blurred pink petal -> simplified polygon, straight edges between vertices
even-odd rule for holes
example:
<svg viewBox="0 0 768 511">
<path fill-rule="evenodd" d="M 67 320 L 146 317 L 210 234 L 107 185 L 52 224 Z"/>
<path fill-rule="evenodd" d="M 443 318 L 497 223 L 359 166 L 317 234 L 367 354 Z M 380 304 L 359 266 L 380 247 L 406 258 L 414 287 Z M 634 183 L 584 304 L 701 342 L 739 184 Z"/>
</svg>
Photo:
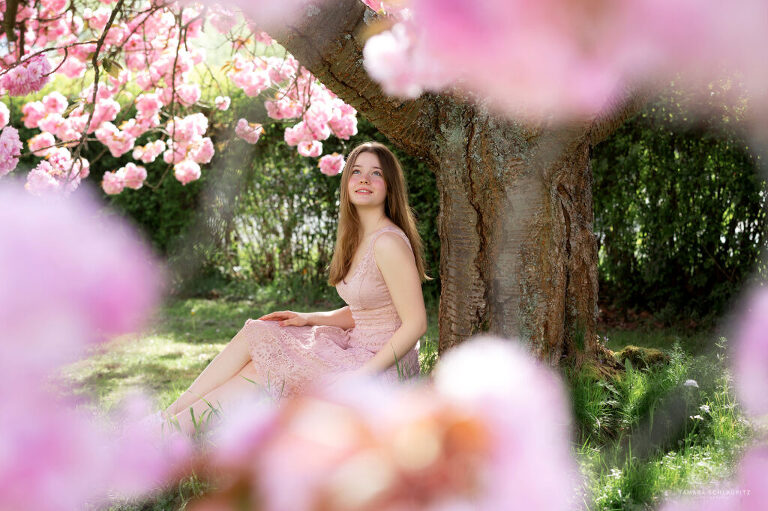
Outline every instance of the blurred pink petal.
<svg viewBox="0 0 768 511">
<path fill-rule="evenodd" d="M 153 430 L 138 427 L 136 413 L 146 411 L 146 406 L 125 409 L 115 418 L 122 421 L 117 430 L 114 424 L 74 409 L 72 404 L 28 386 L 21 391 L 0 390 L 0 413 L 5 417 L 14 417 L 14 421 L 2 421 L 0 427 L 0 509 L 37 511 L 81 509 L 86 505 L 105 501 L 109 494 L 135 498 L 166 483 L 184 466 L 191 452 L 188 440 L 175 436 L 163 438 L 159 429 Z"/>
<path fill-rule="evenodd" d="M 487 509 L 494 508 L 493 503 L 520 509 L 569 510 L 579 482 L 579 470 L 571 453 L 570 440 L 571 424 L 569 403 L 562 383 L 557 375 L 534 359 L 517 340 L 508 340 L 486 336 L 480 336 L 466 341 L 443 356 L 435 370 L 435 386 L 440 394 L 485 419 L 492 427 L 493 455 L 487 475 L 487 490 L 482 501 Z M 541 473 L 548 473 L 548 478 L 541 478 Z"/>
<path fill-rule="evenodd" d="M 0 185 L 0 283 L 0 372 L 31 371 L 36 365 L 41 371 L 50 369 L 49 363 L 61 356 L 66 359 L 86 342 L 101 341 L 107 336 L 139 329 L 157 301 L 162 275 L 151 253 L 140 241 L 135 232 L 119 219 L 104 215 L 94 198 L 81 192 L 68 197 L 48 196 L 43 200 L 33 196 L 11 183 Z"/>
<path fill-rule="evenodd" d="M 744 90 L 760 105 L 768 105 L 768 71 L 761 49 L 768 45 L 768 17 L 765 3 L 760 0 L 741 0 L 732 4 L 713 0 L 621 0 L 614 2 L 572 2 L 565 0 L 411 0 L 412 17 L 395 25 L 393 29 L 370 38 L 364 51 L 366 68 L 388 93 L 408 97 L 419 95 L 423 89 L 438 92 L 454 86 L 473 93 L 502 113 L 526 117 L 550 115 L 560 118 L 597 114 L 630 84 L 663 84 L 672 79 L 689 87 L 700 87 L 712 81 L 730 77 L 744 83 Z"/>
<path fill-rule="evenodd" d="M 557 378 L 509 341 L 483 339 L 469 343 L 446 356 L 435 387 L 422 384 L 401 385 L 346 375 L 331 386 L 320 386 L 303 396 L 282 400 L 278 406 L 252 405 L 234 422 L 224 421 L 219 432 L 221 449 L 211 461 L 212 474 L 225 471 L 219 485 L 222 491 L 201 504 L 200 509 L 233 509 L 237 499 L 249 494 L 246 506 L 267 510 L 319 508 L 341 510 L 364 509 L 569 509 L 578 483 L 578 472 L 570 451 L 568 406 Z"/>
<path fill-rule="evenodd" d="M 757 417 L 768 415 L 768 287 L 762 287 L 752 292 L 747 301 L 743 313 L 739 316 L 734 339 L 734 351 L 733 364 L 734 376 L 737 393 L 746 411 L 750 414 Z"/>
</svg>

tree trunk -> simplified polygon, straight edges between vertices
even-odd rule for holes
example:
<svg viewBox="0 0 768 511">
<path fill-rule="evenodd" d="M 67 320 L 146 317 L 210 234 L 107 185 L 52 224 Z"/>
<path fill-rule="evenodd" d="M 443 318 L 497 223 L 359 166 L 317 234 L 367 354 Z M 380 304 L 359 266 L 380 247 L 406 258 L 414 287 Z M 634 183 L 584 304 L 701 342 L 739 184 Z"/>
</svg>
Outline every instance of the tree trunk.
<svg viewBox="0 0 768 511">
<path fill-rule="evenodd" d="M 358 0 L 342 0 L 311 7 L 306 18 L 274 37 L 329 88 L 359 111 L 398 147 L 427 161 L 435 173 L 440 195 L 439 232 L 441 243 L 440 273 L 442 290 L 439 315 L 440 353 L 477 333 L 486 332 L 522 341 L 530 351 L 550 364 L 579 365 L 585 361 L 597 361 L 602 349 L 596 336 L 597 284 L 597 244 L 593 233 L 592 178 L 589 160 L 590 141 L 609 133 L 637 108 L 622 105 L 616 117 L 570 126 L 526 126 L 491 114 L 457 96 L 425 94 L 415 100 L 388 98 L 368 76 L 362 65 L 362 34 L 375 15 Z"/>
</svg>

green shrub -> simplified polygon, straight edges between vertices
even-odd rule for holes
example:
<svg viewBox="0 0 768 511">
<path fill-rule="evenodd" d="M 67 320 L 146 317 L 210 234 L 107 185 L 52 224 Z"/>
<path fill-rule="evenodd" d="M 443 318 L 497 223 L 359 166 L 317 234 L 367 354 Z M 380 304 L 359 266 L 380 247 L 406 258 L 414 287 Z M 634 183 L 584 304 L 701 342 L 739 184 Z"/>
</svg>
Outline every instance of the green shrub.
<svg viewBox="0 0 768 511">
<path fill-rule="evenodd" d="M 689 121 L 683 105 L 688 98 L 673 90 L 651 103 L 636 117 L 624 125 L 607 141 L 595 147 L 593 152 L 595 229 L 599 245 L 599 269 L 601 296 L 621 308 L 639 308 L 654 313 L 658 319 L 668 324 L 684 318 L 707 323 L 720 316 L 756 266 L 768 232 L 766 217 L 766 184 L 757 171 L 757 161 L 734 127 L 733 114 L 727 112 L 715 117 Z"/>
</svg>

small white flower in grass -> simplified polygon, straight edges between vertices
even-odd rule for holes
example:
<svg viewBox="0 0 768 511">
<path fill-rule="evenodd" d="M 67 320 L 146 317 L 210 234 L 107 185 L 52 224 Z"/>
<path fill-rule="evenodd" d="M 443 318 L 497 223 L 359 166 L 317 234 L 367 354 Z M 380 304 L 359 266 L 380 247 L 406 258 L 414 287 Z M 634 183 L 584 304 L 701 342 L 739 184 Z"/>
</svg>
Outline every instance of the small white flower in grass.
<svg viewBox="0 0 768 511">
<path fill-rule="evenodd" d="M 689 379 L 684 382 L 684 386 L 688 387 L 692 387 L 699 388 L 699 386 L 696 380 L 690 379 Z"/>
</svg>

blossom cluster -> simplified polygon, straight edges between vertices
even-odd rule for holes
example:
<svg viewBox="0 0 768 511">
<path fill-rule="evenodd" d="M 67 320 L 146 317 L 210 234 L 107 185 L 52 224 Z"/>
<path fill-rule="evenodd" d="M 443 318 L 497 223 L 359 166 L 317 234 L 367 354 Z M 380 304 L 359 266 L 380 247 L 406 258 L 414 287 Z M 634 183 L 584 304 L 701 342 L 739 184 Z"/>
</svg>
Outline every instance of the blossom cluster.
<svg viewBox="0 0 768 511">
<path fill-rule="evenodd" d="M 73 191 L 87 174 L 90 163 L 80 156 L 79 144 L 91 134 L 116 158 L 130 154 L 136 162 L 106 173 L 101 184 L 107 194 L 119 193 L 126 188 L 138 189 L 146 175 L 143 165 L 153 162 L 160 154 L 183 185 L 201 177 L 201 166 L 211 162 L 215 148 L 207 133 L 210 115 L 229 109 L 231 99 L 223 94 L 206 101 L 194 69 L 206 59 L 204 51 L 189 44 L 201 35 L 206 18 L 214 28 L 235 39 L 240 11 L 226 6 L 191 3 L 161 3 L 145 0 L 126 8 L 110 22 L 113 0 L 86 7 L 57 0 L 45 0 L 34 5 L 20 5 L 15 28 L 17 34 L 24 28 L 25 54 L 19 61 L 12 52 L 0 56 L 0 88 L 17 97 L 41 90 L 54 72 L 72 78 L 83 78 L 97 48 L 95 41 L 104 36 L 100 51 L 100 81 L 85 88 L 77 98 L 67 98 L 55 91 L 22 107 L 24 126 L 41 131 L 26 141 L 31 153 L 42 159 L 28 175 L 27 189 L 35 193 L 54 190 Z M 268 112 L 272 118 L 291 125 L 301 121 L 313 128 L 300 127 L 291 134 L 293 144 L 302 155 L 321 156 L 322 142 L 332 134 L 345 139 L 356 133 L 356 112 L 330 92 L 292 57 L 263 57 L 237 50 L 227 67 L 230 82 L 251 97 L 269 97 Z M 253 39 L 269 47 L 274 42 L 267 34 L 256 29 L 256 25 L 267 27 L 304 3 L 298 0 L 254 12 L 251 3 L 241 5 L 249 15 L 248 26 Z M 264 128 L 247 122 L 236 127 L 235 135 L 255 144 Z M 18 161 L 9 157 L 3 163 L 3 174 L 14 169 Z M 199 110 L 211 101 L 214 111 L 203 115 Z M 0 105 L 0 121 L 8 117 L 6 105 Z M 135 96 L 127 90 L 131 83 L 141 91 Z M 147 141 L 137 146 L 138 138 L 148 135 Z M 9 50 L 17 49 L 18 41 L 9 43 Z"/>
<path fill-rule="evenodd" d="M 39 54 L 23 60 L 16 66 L 11 69 L 0 77 L 0 88 L 5 91 L 14 96 L 21 96 L 38 91 L 50 80 L 50 76 L 52 69 L 50 63 L 45 55 Z"/>
<path fill-rule="evenodd" d="M 318 157 L 323 153 L 322 141 L 328 139 L 332 134 L 345 141 L 357 133 L 356 110 L 344 102 L 322 84 L 306 69 L 300 66 L 297 60 L 289 55 L 286 59 L 272 57 L 249 59 L 237 55 L 231 63 L 228 75 L 234 84 L 243 90 L 246 95 L 255 97 L 267 91 L 274 91 L 264 102 L 269 117 L 276 120 L 300 120 L 296 124 L 285 129 L 284 138 L 289 145 L 297 147 L 299 154 L 308 157 Z M 243 136 L 245 125 L 239 122 L 236 132 L 238 136 L 252 142 Z"/>
</svg>

